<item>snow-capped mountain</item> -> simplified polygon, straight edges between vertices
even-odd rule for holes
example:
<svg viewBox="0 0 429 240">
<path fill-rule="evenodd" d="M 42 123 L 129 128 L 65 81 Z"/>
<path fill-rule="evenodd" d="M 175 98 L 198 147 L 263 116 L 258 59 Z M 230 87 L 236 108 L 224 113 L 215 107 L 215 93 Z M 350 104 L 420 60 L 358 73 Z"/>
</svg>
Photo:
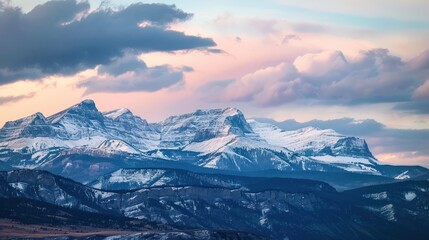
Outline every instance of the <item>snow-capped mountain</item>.
<svg viewBox="0 0 429 240">
<path fill-rule="evenodd" d="M 367 172 L 377 174 L 378 172 L 373 166 L 380 164 L 371 153 L 365 140 L 360 138 L 344 136 L 331 129 L 324 130 L 312 127 L 308 127 L 293 131 L 285 131 L 273 125 L 266 123 L 261 123 L 251 119 L 249 122 L 255 132 L 269 143 L 273 145 L 281 146 L 311 158 L 315 160 L 334 165 L 349 171 Z"/>
<path fill-rule="evenodd" d="M 166 149 L 183 147 L 194 142 L 202 142 L 210 139 L 223 137 L 232 135 L 239 136 L 244 136 L 253 133 L 252 129 L 245 119 L 243 114 L 238 109 L 230 108 L 225 109 L 199 110 L 193 113 L 170 117 L 160 123 L 160 128 L 161 142 L 158 148 Z"/>
<path fill-rule="evenodd" d="M 353 137 L 349 137 L 338 133 L 331 129 L 326 129 L 324 130 L 312 127 L 308 127 L 293 131 L 285 131 L 273 125 L 266 123 L 261 123 L 252 119 L 248 121 L 252 127 L 252 129 L 271 144 L 285 147 L 293 151 L 303 153 L 307 155 L 317 156 L 320 155 L 343 156 L 358 157 L 371 158 L 375 162 L 377 161 L 373 156 L 369 149 L 367 144 L 364 139 Z"/>
<path fill-rule="evenodd" d="M 193 113 L 170 117 L 160 123 L 149 123 L 125 108 L 101 113 L 92 100 L 86 100 L 51 116 L 46 117 L 39 113 L 14 121 L 7 122 L 0 131 L 0 159 L 10 167 L 45 169 L 67 176 L 73 169 L 80 171 L 84 165 L 89 168 L 93 177 L 126 167 L 140 166 L 134 162 L 155 159 L 194 165 L 202 167 L 238 171 L 254 171 L 274 169 L 284 171 L 317 171 L 358 172 L 395 177 L 406 171 L 409 176 L 420 174 L 423 170 L 408 169 L 392 171 L 392 167 L 387 171 L 372 155 L 365 141 L 359 138 L 344 136 L 332 130 L 322 130 L 314 128 L 307 128 L 294 131 L 284 131 L 274 126 L 252 120 L 247 120 L 240 110 L 232 108 L 205 110 L 198 110 Z"/>
<path fill-rule="evenodd" d="M 112 111 L 103 112 L 104 122 L 109 133 L 113 138 L 120 139 L 140 151 L 145 151 L 156 148 L 159 144 L 160 140 L 158 125 L 154 124 L 150 124 L 145 120 L 139 117 L 134 115 L 130 110 L 126 109 L 120 109 Z"/>
</svg>

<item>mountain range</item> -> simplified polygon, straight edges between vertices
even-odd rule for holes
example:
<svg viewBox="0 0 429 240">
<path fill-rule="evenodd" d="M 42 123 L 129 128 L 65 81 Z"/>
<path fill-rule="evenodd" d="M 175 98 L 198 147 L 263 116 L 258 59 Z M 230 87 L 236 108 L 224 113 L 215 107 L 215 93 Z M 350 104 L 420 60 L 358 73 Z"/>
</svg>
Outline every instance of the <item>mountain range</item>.
<svg viewBox="0 0 429 240">
<path fill-rule="evenodd" d="M 176 239 L 183 235 L 195 240 L 201 233 L 194 230 L 206 231 L 207 239 L 223 236 L 233 239 L 247 238 L 290 239 L 406 239 L 408 231 L 418 232 L 418 238 L 425 239 L 429 234 L 426 230 L 429 225 L 429 200 L 428 169 L 418 166 L 396 166 L 383 164 L 377 160 L 364 139 L 344 135 L 329 129 L 307 128 L 287 131 L 266 122 L 246 118 L 240 110 L 233 108 L 202 110 L 169 118 L 152 124 L 124 108 L 100 113 L 93 100 L 86 100 L 48 117 L 40 113 L 6 123 L 0 130 L 0 200 L 15 210 L 2 217 L 22 222 L 26 215 L 19 210 L 18 203 L 34 209 L 35 214 L 44 216 L 29 216 L 44 222 L 52 222 L 52 215 L 66 211 L 60 209 L 66 207 L 81 212 L 68 212 L 67 221 L 83 225 L 90 220 L 79 219 L 79 215 L 90 216 L 86 219 L 111 219 L 96 227 L 122 226 L 129 232 L 114 232 L 130 239 L 147 239 L 130 222 L 134 218 L 142 222 L 135 223 L 159 237 Z M 53 214 L 42 214 L 38 209 L 42 207 Z M 20 199 L 15 205 L 13 199 Z"/>
<path fill-rule="evenodd" d="M 107 171 L 111 172 L 124 167 L 136 167 L 148 161 L 180 162 L 186 164 L 205 168 L 245 172 L 267 170 L 277 170 L 286 172 L 297 171 L 354 172 L 396 178 L 410 178 L 421 174 L 428 170 L 420 167 L 396 167 L 383 165 L 372 154 L 365 140 L 351 136 L 345 136 L 332 130 L 324 130 L 310 127 L 293 131 L 285 131 L 272 125 L 245 118 L 242 112 L 233 108 L 206 110 L 198 110 L 193 113 L 170 117 L 160 123 L 150 123 L 126 109 L 103 112 L 99 112 L 93 100 L 86 100 L 51 116 L 47 117 L 40 113 L 6 123 L 0 130 L 0 158 L 2 162 L 2 168 L 22 168 L 51 170 L 61 167 L 64 172 L 53 172 L 63 175 L 70 171 L 78 171 L 82 164 L 89 169 L 88 177 L 98 177 Z M 88 165 L 79 162 L 78 155 L 96 158 L 109 158 L 122 159 L 116 163 L 96 161 Z"/>
</svg>

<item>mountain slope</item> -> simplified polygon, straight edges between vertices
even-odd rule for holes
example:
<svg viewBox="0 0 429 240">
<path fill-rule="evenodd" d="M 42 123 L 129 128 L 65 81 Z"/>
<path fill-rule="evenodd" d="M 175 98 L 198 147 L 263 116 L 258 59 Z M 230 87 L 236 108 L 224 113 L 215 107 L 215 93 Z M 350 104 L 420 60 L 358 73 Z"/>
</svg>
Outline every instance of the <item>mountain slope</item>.
<svg viewBox="0 0 429 240">
<path fill-rule="evenodd" d="M 222 231 L 175 229 L 174 227 L 152 223 L 142 220 L 120 216 L 113 216 L 87 212 L 71 208 L 61 207 L 44 202 L 34 200 L 19 198 L 0 198 L 0 236 L 16 239 L 34 239 L 57 239 L 132 239 L 260 239 L 262 238 L 248 233 L 229 231 Z"/>
<path fill-rule="evenodd" d="M 387 184 L 365 187 L 344 192 L 344 196 L 353 204 L 361 206 L 375 213 L 398 226 L 402 226 L 408 228 L 413 234 L 413 238 L 420 239 L 424 239 L 429 237 L 427 230 L 420 227 L 422 225 L 429 225 L 429 181 L 406 181 L 392 184 Z M 398 237 L 404 238 L 409 237 L 407 232 L 398 232 Z"/>
<path fill-rule="evenodd" d="M 263 184 L 267 184 L 267 188 L 274 189 L 281 189 L 285 190 L 283 183 L 288 183 L 289 179 L 305 179 L 324 182 L 332 186 L 338 191 L 342 191 L 360 187 L 381 184 L 392 183 L 400 180 L 374 175 L 361 174 L 348 172 L 335 172 L 303 171 L 287 172 L 276 170 L 271 170 L 252 172 L 240 172 L 239 174 L 231 171 L 226 171 L 202 168 L 186 169 L 169 168 L 154 165 L 141 168 L 135 168 L 121 169 L 101 176 L 91 182 L 87 183 L 87 185 L 95 188 L 109 190 L 125 190 L 149 187 L 176 186 L 190 185 L 195 186 L 207 186 L 211 187 L 216 186 L 231 188 L 238 188 L 243 187 L 250 190 L 259 190 Z M 300 187 L 304 190 L 303 186 L 305 182 L 301 182 Z M 271 183 L 269 179 L 275 179 Z"/>
<path fill-rule="evenodd" d="M 15 194 L 25 198 L 39 200 L 53 204 L 81 209 L 85 205 L 87 210 L 127 216 L 165 224 L 201 229 L 219 229 L 249 232 L 275 239 L 348 239 L 408 239 L 410 230 L 419 229 L 418 235 L 413 235 L 413 239 L 425 239 L 428 235 L 428 221 L 413 221 L 412 219 L 427 219 L 427 209 L 422 211 L 427 201 L 428 182 L 409 182 L 400 188 L 391 187 L 405 193 L 401 199 L 394 200 L 413 204 L 401 204 L 393 202 L 395 212 L 401 213 L 400 222 L 411 221 L 413 225 L 392 221 L 390 207 L 380 208 L 381 204 L 369 201 L 362 204 L 360 199 L 373 196 L 373 190 L 365 188 L 353 192 L 324 194 L 319 190 L 293 191 L 271 190 L 249 191 L 241 188 L 231 189 L 219 187 L 186 186 L 145 188 L 137 190 L 116 192 L 96 190 L 57 176 L 44 172 L 29 170 L 19 170 L 0 174 L 0 186 L 6 185 L 14 190 Z M 287 185 L 300 190 L 301 182 L 292 180 Z M 0 194 L 9 199 L 9 193 L 0 187 Z M 421 191 L 415 195 L 407 193 L 416 190 Z M 360 198 L 352 199 L 356 192 Z M 317 187 L 320 182 L 313 182 Z"/>
<path fill-rule="evenodd" d="M 191 186 L 218 187 L 232 189 L 245 189 L 250 191 L 273 190 L 278 190 L 294 192 L 300 192 L 313 191 L 322 194 L 327 194 L 334 193 L 335 189 L 325 183 L 315 181 L 286 178 L 255 177 L 230 175 L 215 173 L 201 173 L 184 170 L 163 168 L 143 168 L 139 169 L 121 169 L 112 173 L 107 174 L 86 185 L 99 189 L 110 190 L 127 190 L 152 187 Z M 294 184 L 298 184 L 300 187 L 294 187 Z"/>
</svg>

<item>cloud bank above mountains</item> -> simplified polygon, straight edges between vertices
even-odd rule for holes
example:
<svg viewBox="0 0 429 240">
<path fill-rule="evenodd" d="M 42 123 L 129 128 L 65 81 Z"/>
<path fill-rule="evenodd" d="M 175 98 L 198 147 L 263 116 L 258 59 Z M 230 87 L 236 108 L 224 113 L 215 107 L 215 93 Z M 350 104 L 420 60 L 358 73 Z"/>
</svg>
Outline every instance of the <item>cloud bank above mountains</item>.
<svg viewBox="0 0 429 240">
<path fill-rule="evenodd" d="M 209 91 L 213 85 L 212 98 L 218 101 L 237 102 L 247 102 L 262 106 L 276 106 L 296 102 L 325 105 L 354 105 L 378 103 L 398 103 L 394 108 L 398 110 L 413 111 L 428 114 L 429 97 L 427 93 L 429 89 L 429 50 L 419 56 L 408 61 L 404 61 L 399 57 L 392 55 L 387 49 L 375 49 L 367 51 L 361 51 L 355 58 L 346 58 L 341 51 L 325 51 L 298 56 L 293 62 L 283 62 L 277 65 L 261 69 L 245 75 L 239 79 L 231 80 L 226 83 L 222 81 L 217 84 L 212 83 L 204 88 Z"/>
</svg>

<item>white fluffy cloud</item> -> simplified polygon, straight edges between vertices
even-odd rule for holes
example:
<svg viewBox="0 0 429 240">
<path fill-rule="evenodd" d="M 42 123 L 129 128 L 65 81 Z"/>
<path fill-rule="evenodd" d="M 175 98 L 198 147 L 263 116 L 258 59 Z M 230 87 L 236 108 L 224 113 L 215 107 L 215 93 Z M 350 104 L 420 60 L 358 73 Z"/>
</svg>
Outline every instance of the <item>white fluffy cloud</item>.
<svg viewBox="0 0 429 240">
<path fill-rule="evenodd" d="M 345 57 L 341 51 L 325 51 L 320 53 L 308 54 L 303 55 L 296 58 L 293 64 L 300 73 L 308 75 L 317 77 L 319 76 L 323 76 L 334 71 L 338 71 L 339 69 L 343 69 L 347 65 L 347 61 Z"/>
</svg>

